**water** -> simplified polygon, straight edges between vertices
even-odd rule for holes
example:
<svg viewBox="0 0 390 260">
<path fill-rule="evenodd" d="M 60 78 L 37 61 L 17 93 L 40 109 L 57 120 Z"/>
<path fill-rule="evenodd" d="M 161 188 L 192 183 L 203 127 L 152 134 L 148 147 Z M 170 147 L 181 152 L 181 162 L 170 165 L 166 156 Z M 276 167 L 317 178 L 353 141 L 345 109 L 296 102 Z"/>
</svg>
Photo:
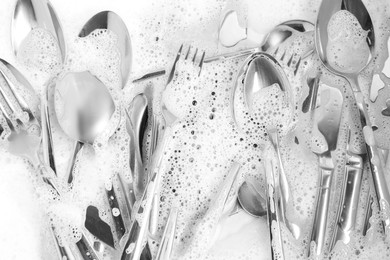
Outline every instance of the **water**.
<svg viewBox="0 0 390 260">
<path fill-rule="evenodd" d="M 266 219 L 254 219 L 241 212 L 229 218 L 220 206 L 220 190 L 226 190 L 224 184 L 233 161 L 241 164 L 241 170 L 234 182 L 230 197 L 246 178 L 254 178 L 260 182 L 265 191 L 264 159 L 275 159 L 265 130 L 269 125 L 278 124 L 281 137 L 281 152 L 292 194 L 291 202 L 287 208 L 288 216 L 302 228 L 303 234 L 297 242 L 293 240 L 289 231 L 282 227 L 286 259 L 305 259 L 314 211 L 318 172 L 318 161 L 311 149 L 324 149 L 324 139 L 313 125 L 312 114 L 301 112 L 302 104 L 308 93 L 306 77 L 321 72 L 323 76 L 320 89 L 319 106 L 332 101 L 324 90 L 340 91 L 344 99 L 338 147 L 335 152 L 336 164 L 332 199 L 336 205 L 344 168 L 348 126 L 352 127 L 351 139 L 354 151 L 360 152 L 364 144 L 351 91 L 346 81 L 327 72 L 315 55 L 302 62 L 296 77 L 292 68 L 281 62 L 291 83 L 292 96 L 287 99 L 275 85 L 266 89 L 253 99 L 254 114 L 239 114 L 239 125 L 235 126 L 231 113 L 231 91 L 243 59 L 204 64 L 201 73 L 188 62 L 180 61 L 175 78 L 164 92 L 166 77 L 135 84 L 130 82 L 121 91 L 120 61 L 116 47 L 116 37 L 112 32 L 101 31 L 82 39 L 76 37 L 83 24 L 98 11 L 109 9 L 118 13 L 127 25 L 131 36 L 134 57 L 131 78 L 161 67 L 169 69 L 179 47 L 184 41 L 186 50 L 190 43 L 208 56 L 260 44 L 249 39 L 241 42 L 233 48 L 222 47 L 218 42 L 217 30 L 224 13 L 231 9 L 237 10 L 240 27 L 249 28 L 258 35 L 264 35 L 277 24 L 289 19 L 306 19 L 314 23 L 320 1 L 251 1 L 124 1 L 108 2 L 52 0 L 63 26 L 69 54 L 64 64 L 60 64 L 59 53 L 50 36 L 39 30 L 33 32 L 19 56 L 13 57 L 10 46 L 10 26 L 0 27 L 1 56 L 16 65 L 29 79 L 37 93 L 41 92 L 46 81 L 54 74 L 61 78 L 69 71 L 90 71 L 106 85 L 116 105 L 116 110 L 108 128 L 92 145 L 86 145 L 78 157 L 72 187 L 66 186 L 66 171 L 73 141 L 62 132 L 52 110 L 55 153 L 59 178 L 63 184 L 61 201 L 50 193 L 45 186 L 32 185 L 29 175 L 33 171 L 24 161 L 11 155 L 1 147 L 1 163 L 0 186 L 6 195 L 2 197 L 4 219 L 0 225 L 5 234 L 1 236 L 0 250 L 4 259 L 53 259 L 54 246 L 50 236 L 48 220 L 57 227 L 57 235 L 62 245 L 72 244 L 79 239 L 87 205 L 98 206 L 101 219 L 114 227 L 104 192 L 119 173 L 131 182 L 131 176 L 128 163 L 129 143 L 123 113 L 135 95 L 145 89 L 153 98 L 153 108 L 161 121 L 160 106 L 161 99 L 178 119 L 164 157 L 157 238 L 149 240 L 152 252 L 156 252 L 170 208 L 180 208 L 175 242 L 174 259 L 270 259 L 270 249 Z M 388 39 L 390 32 L 390 8 L 386 1 L 366 0 L 367 7 L 373 18 L 377 37 L 378 49 L 375 61 L 363 71 L 360 80 L 364 94 L 376 102 L 369 104 L 369 111 L 377 128 L 374 135 L 382 149 L 390 149 L 389 133 L 390 119 L 382 114 L 389 98 L 390 66 L 388 59 Z M 379 217 L 374 203 L 373 228 L 367 237 L 361 237 L 364 207 L 358 210 L 357 229 L 349 246 L 338 245 L 332 255 L 336 259 L 389 258 L 389 250 L 379 231 Z M 352 64 L 344 64 L 351 45 L 361 48 L 362 33 L 358 28 L 341 23 L 355 37 L 352 42 L 338 35 L 341 20 L 354 21 L 347 13 L 334 18 L 333 39 L 334 62 L 345 69 Z M 313 33 L 305 33 L 286 45 L 288 53 L 302 53 L 313 46 Z M 8 0 L 1 3 L 0 14 L 2 24 L 10 25 L 14 1 Z M 365 205 L 368 182 L 368 172 L 365 164 L 362 194 L 359 205 Z M 106 247 L 102 259 L 117 259 L 121 252 Z M 329 219 L 335 216 L 336 206 L 331 206 Z M 241 104 L 235 104 L 236 111 L 244 111 Z M 368 89 L 373 76 L 374 88 Z M 339 53 L 339 48 L 346 47 L 346 51 Z M 118 248 L 122 245 L 119 241 L 115 241 Z"/>
</svg>

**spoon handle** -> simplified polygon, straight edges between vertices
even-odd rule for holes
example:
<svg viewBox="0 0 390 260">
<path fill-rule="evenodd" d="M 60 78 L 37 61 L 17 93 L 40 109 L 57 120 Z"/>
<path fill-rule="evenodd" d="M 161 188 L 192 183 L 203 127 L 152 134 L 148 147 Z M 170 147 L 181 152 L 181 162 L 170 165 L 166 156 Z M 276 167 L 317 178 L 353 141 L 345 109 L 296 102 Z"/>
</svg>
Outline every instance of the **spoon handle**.
<svg viewBox="0 0 390 260">
<path fill-rule="evenodd" d="M 390 205 L 390 195 L 385 176 L 385 170 L 382 156 L 376 143 L 372 127 L 368 113 L 366 104 L 362 93 L 360 90 L 357 79 L 353 80 L 349 80 L 354 92 L 356 102 L 359 112 L 360 119 L 366 144 L 366 148 L 370 166 L 371 174 L 380 211 L 386 214 L 383 220 L 384 229 L 385 233 L 388 233 L 390 228 L 390 214 L 388 213 Z"/>
<path fill-rule="evenodd" d="M 73 179 L 73 172 L 75 164 L 76 159 L 79 152 L 82 148 L 84 144 L 78 141 L 76 142 L 75 142 L 72 155 L 71 160 L 68 167 L 68 184 L 72 183 Z"/>
</svg>

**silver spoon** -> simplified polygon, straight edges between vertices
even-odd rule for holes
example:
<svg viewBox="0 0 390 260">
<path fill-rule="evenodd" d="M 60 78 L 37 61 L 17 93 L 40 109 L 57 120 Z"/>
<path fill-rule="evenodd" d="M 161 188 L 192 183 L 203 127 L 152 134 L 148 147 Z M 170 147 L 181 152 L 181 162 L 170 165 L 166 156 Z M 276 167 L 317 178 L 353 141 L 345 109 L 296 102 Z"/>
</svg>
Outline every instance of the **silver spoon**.
<svg viewBox="0 0 390 260">
<path fill-rule="evenodd" d="M 68 183 L 72 182 L 73 178 L 72 174 L 76 156 L 85 143 L 92 144 L 98 135 L 102 133 L 107 126 L 115 110 L 115 106 L 111 96 L 106 87 L 103 83 L 88 71 L 82 72 L 70 72 L 56 82 L 55 87 L 56 94 L 55 103 L 55 109 L 60 126 L 67 135 L 77 141 L 74 147 L 74 152 L 68 174 Z"/>
<path fill-rule="evenodd" d="M 267 212 L 267 209 L 266 200 L 260 193 L 257 189 L 257 187 L 261 187 L 259 183 L 246 180 L 240 187 L 238 191 L 238 202 L 245 212 L 254 217 L 259 217 L 266 216 Z"/>
<path fill-rule="evenodd" d="M 314 30 L 314 25 L 306 21 L 300 20 L 291 20 L 293 21 L 288 21 L 278 26 L 267 35 L 261 49 L 265 51 L 272 51 L 276 49 L 285 41 L 299 32 L 301 33 Z M 259 217 L 265 215 L 265 209 L 254 209 L 253 206 L 260 204 L 256 202 L 261 202 L 260 205 L 266 205 L 265 198 L 259 197 L 260 195 L 255 189 L 251 189 L 251 187 L 255 187 L 244 182 L 242 186 L 240 187 L 238 195 L 238 200 L 243 209 L 250 215 Z M 246 92 L 247 94 L 247 98 L 249 101 L 251 93 Z"/>
<path fill-rule="evenodd" d="M 358 79 L 360 72 L 366 68 L 373 58 L 375 49 L 375 38 L 374 29 L 371 18 L 364 4 L 361 0 L 323 0 L 318 13 L 315 32 L 315 42 L 317 52 L 322 62 L 326 68 L 337 75 L 345 78 L 349 83 L 353 91 L 359 112 L 362 127 L 366 142 L 366 148 L 370 165 L 371 172 L 379 207 L 382 212 L 386 212 L 390 204 L 390 195 L 385 176 L 384 164 L 382 160 L 381 154 L 376 144 L 370 119 Z M 357 19 L 362 29 L 368 32 L 366 43 L 368 44 L 370 54 L 367 63 L 354 71 L 347 72 L 343 72 L 333 66 L 329 61 L 327 54 L 327 47 L 329 42 L 329 38 L 327 30 L 329 22 L 334 14 L 342 10 L 346 10 L 352 13 Z M 387 215 L 383 222 L 385 232 L 388 232 L 390 225 L 390 216 Z"/>
<path fill-rule="evenodd" d="M 94 31 L 98 29 L 106 29 L 115 33 L 118 38 L 118 46 L 121 56 L 121 66 L 122 84 L 123 88 L 127 82 L 131 68 L 131 55 L 132 51 L 131 46 L 131 42 L 128 30 L 125 24 L 119 15 L 111 11 L 103 11 L 90 18 L 79 33 L 79 37 L 85 37 Z"/>
<path fill-rule="evenodd" d="M 50 2 L 46 0 L 18 0 L 15 7 L 13 16 L 11 33 L 12 37 L 12 48 L 16 57 L 20 47 L 32 30 L 39 28 L 47 30 L 56 40 L 61 54 L 62 61 L 64 61 L 66 53 L 66 49 L 63 32 L 58 18 Z M 42 119 L 41 126 L 42 130 L 43 156 L 44 162 L 48 164 L 56 174 L 55 159 L 53 153 L 53 142 L 51 132 L 50 120 L 48 104 L 48 93 L 49 89 L 47 86 L 43 93 L 41 108 L 41 115 Z M 47 85 L 51 85 L 50 80 Z"/>
<path fill-rule="evenodd" d="M 58 46 L 61 52 L 63 62 L 65 58 L 66 48 L 62 29 L 58 18 L 50 2 L 46 0 L 18 0 L 15 7 L 12 23 L 12 44 L 14 52 L 16 56 L 23 42 L 30 33 L 30 32 L 36 28 L 41 28 L 47 30 L 57 40 Z"/>
</svg>

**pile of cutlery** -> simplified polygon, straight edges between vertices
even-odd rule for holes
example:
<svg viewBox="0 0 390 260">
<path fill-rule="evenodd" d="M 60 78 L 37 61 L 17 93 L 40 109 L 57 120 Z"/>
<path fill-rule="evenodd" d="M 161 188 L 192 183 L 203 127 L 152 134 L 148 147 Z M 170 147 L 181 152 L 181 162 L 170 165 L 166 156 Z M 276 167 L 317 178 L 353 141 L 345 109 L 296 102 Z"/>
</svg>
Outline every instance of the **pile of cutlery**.
<svg viewBox="0 0 390 260">
<path fill-rule="evenodd" d="M 359 116 L 366 141 L 366 155 L 361 151 L 355 151 L 351 142 L 351 129 L 348 129 L 348 142 L 345 151 L 345 162 L 340 195 L 334 220 L 328 219 L 335 177 L 336 156 L 344 101 L 341 92 L 332 86 L 322 87 L 321 75 L 307 79 L 310 92 L 302 107 L 303 113 L 312 113 L 314 128 L 325 138 L 326 150 L 312 150 L 318 156 L 318 188 L 307 252 L 308 257 L 323 257 L 329 254 L 339 241 L 348 245 L 352 233 L 356 231 L 357 209 L 363 206 L 366 210 L 366 220 L 363 230 L 363 236 L 367 232 L 372 211 L 372 204 L 375 199 L 380 211 L 388 210 L 390 203 L 390 195 L 385 178 L 385 163 L 373 137 L 373 130 L 358 80 L 359 73 L 369 64 L 373 55 L 358 73 L 344 74 L 332 67 L 327 60 L 326 47 L 328 42 L 327 27 L 330 19 L 335 12 L 342 10 L 357 12 L 363 29 L 371 31 L 368 42 L 370 51 L 374 52 L 375 36 L 370 16 L 361 0 L 350 1 L 350 5 L 344 5 L 342 0 L 323 0 L 315 26 L 309 22 L 297 20 L 284 22 L 272 30 L 265 39 L 262 45 L 255 48 L 206 58 L 205 52 L 189 47 L 187 51 L 181 44 L 167 78 L 166 86 L 173 81 L 179 59 L 190 62 L 200 72 L 195 76 L 200 78 L 203 64 L 228 59 L 247 57 L 237 78 L 245 80 L 233 86 L 233 93 L 243 83 L 246 104 L 250 104 L 256 92 L 275 83 L 287 94 L 292 91 L 285 70 L 291 70 L 296 77 L 304 60 L 313 55 L 318 56 L 326 69 L 335 75 L 345 78 L 350 84 L 358 109 Z M 0 133 L 9 131 L 10 150 L 17 155 L 27 157 L 39 173 L 39 180 L 43 182 L 61 198 L 64 186 L 72 185 L 77 157 L 84 145 L 92 144 L 98 134 L 104 130 L 117 108 L 103 83 L 88 71 L 67 74 L 60 79 L 54 74 L 46 85 L 41 98 L 40 113 L 36 114 L 37 108 L 29 106 L 18 92 L 22 91 L 16 85 L 32 89 L 25 77 L 13 66 L 1 59 L 0 75 L 6 80 L 8 90 L 0 86 L 1 112 L 6 124 L 0 126 Z M 104 187 L 107 201 L 112 217 L 113 228 L 99 217 L 99 209 L 91 204 L 86 210 L 85 230 L 82 230 L 82 238 L 73 248 L 61 246 L 54 234 L 60 259 L 101 259 L 100 247 L 106 245 L 121 252 L 121 260 L 153 259 L 149 240 L 156 237 L 162 175 L 160 168 L 165 159 L 165 151 L 177 120 L 162 101 L 161 108 L 163 118 L 151 107 L 152 101 L 145 93 L 138 93 L 123 114 L 126 118 L 126 129 L 130 139 L 130 153 L 129 164 L 133 182 L 129 183 L 120 173 L 115 176 L 109 188 Z M 281 139 L 276 125 L 267 129 L 271 157 L 265 160 L 267 189 L 265 198 L 253 187 L 257 184 L 248 181 L 242 185 L 236 195 L 238 206 L 255 217 L 266 216 L 269 227 L 273 258 L 277 255 L 285 260 L 281 229 L 288 230 L 294 239 L 299 240 L 303 238 L 303 227 L 288 218 L 287 206 L 291 201 L 291 192 L 279 143 Z M 70 95 L 83 92 L 83 97 L 100 97 L 99 99 L 87 98 L 79 104 L 88 103 L 88 107 L 80 106 L 73 108 L 80 112 L 76 118 L 70 118 L 65 122 L 58 119 L 62 130 L 75 141 L 73 154 L 69 163 L 67 183 L 59 184 L 54 153 L 49 101 L 52 97 L 51 89 L 61 93 L 69 92 L 68 82 L 72 82 L 73 91 Z M 56 39 L 64 62 L 66 55 L 65 41 L 59 20 L 51 4 L 46 0 L 18 0 L 15 10 L 13 28 L 13 48 L 16 55 L 29 30 L 39 27 L 48 30 Z M 121 36 L 118 45 L 121 57 L 122 88 L 128 82 L 131 65 L 131 42 L 126 26 L 118 15 L 110 11 L 104 11 L 93 16 L 80 31 L 79 37 L 85 37 L 97 29 L 108 29 Z M 173 257 L 176 224 L 181 212 L 178 208 L 171 208 L 154 260 L 169 260 Z M 302 54 L 287 56 L 284 43 L 297 35 L 310 32 L 314 34 L 316 46 Z M 365 161 L 369 166 L 375 196 L 369 195 L 367 205 L 359 205 Z M 166 70 L 159 70 L 133 80 L 134 83 L 166 74 Z M 328 103 L 317 105 L 317 98 L 326 90 L 331 94 Z M 388 234 L 390 226 L 390 216 L 384 216 L 382 225 L 384 233 Z M 233 164 L 231 182 L 226 186 L 232 187 L 239 169 L 239 165 Z M 34 141 L 35 146 L 28 149 L 20 147 L 20 142 Z M 224 209 L 229 191 L 224 191 L 220 198 Z M 149 147 L 145 147 L 145 133 L 149 130 L 151 134 Z M 88 127 L 80 125 L 87 117 L 97 121 L 89 122 Z M 27 122 L 19 118 L 21 110 L 29 116 Z M 40 130 L 32 135 L 28 131 L 34 127 Z M 100 243 L 91 243 L 93 235 Z M 143 217 L 140 223 L 137 217 L 140 213 Z M 237 115 L 232 106 L 233 118 Z M 53 235 L 56 227 L 52 226 Z"/>
</svg>

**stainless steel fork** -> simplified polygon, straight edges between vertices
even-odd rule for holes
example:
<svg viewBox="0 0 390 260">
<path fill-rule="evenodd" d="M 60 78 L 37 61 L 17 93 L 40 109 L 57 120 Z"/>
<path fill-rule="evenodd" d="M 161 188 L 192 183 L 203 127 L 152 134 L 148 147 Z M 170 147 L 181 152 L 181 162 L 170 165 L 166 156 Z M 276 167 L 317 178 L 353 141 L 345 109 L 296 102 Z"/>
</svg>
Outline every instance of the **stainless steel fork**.
<svg viewBox="0 0 390 260">
<path fill-rule="evenodd" d="M 55 183 L 55 175 L 49 166 L 43 163 L 39 154 L 42 139 L 41 134 L 41 128 L 40 124 L 30 109 L 22 96 L 18 94 L 16 86 L 13 80 L 9 77 L 9 73 L 14 74 L 14 79 L 18 79 L 20 86 L 32 89 L 31 86 L 21 73 L 8 62 L 1 60 L 1 63 L 10 71 L 7 73 L 0 68 L 0 74 L 4 78 L 6 86 L 0 86 L 0 111 L 6 125 L 0 125 L 4 129 L 8 129 L 9 134 L 8 138 L 9 144 L 8 149 L 10 153 L 27 159 L 38 172 L 38 182 L 39 179 L 48 185 L 60 196 L 60 192 Z M 82 238 L 76 245 L 82 257 L 87 260 L 92 259 L 99 259 L 90 243 L 82 232 Z M 59 245 L 57 240 L 55 240 L 60 259 L 75 259 L 68 245 L 64 247 Z M 51 228 L 54 236 L 54 227 Z"/>
<path fill-rule="evenodd" d="M 134 217 L 130 229 L 132 231 L 126 244 L 121 259 L 124 260 L 138 260 L 140 257 L 147 238 L 148 229 L 154 230 L 156 223 L 157 225 L 158 209 L 158 197 L 161 178 L 161 173 L 160 169 L 162 165 L 164 151 L 168 145 L 172 131 L 172 128 L 178 119 L 174 114 L 170 112 L 162 100 L 161 108 L 162 114 L 165 121 L 165 127 L 161 141 L 157 146 L 151 165 L 148 183 L 138 207 L 134 212 L 143 216 L 141 226 Z M 168 76 L 166 86 L 167 86 L 173 81 L 176 71 L 177 62 L 181 59 L 189 61 L 190 47 L 183 59 L 183 45 L 181 45 L 175 59 L 171 70 Z M 191 62 L 200 69 L 198 75 L 199 76 L 204 62 L 205 52 L 202 54 L 199 62 L 196 61 L 198 51 L 196 50 Z"/>
</svg>

